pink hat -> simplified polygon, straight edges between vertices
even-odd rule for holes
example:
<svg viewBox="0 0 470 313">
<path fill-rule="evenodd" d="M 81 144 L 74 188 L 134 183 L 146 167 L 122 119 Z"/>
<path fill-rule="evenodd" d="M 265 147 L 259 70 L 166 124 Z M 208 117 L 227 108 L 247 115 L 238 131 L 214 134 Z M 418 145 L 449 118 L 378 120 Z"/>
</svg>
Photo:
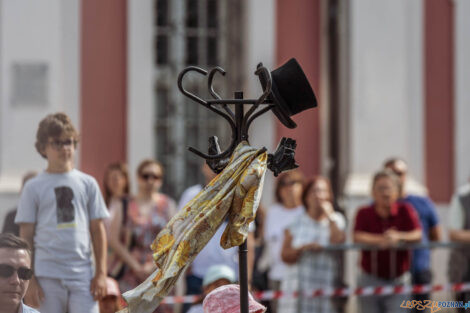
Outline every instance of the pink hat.
<svg viewBox="0 0 470 313">
<path fill-rule="evenodd" d="M 117 282 L 113 278 L 107 277 L 106 279 L 106 283 L 107 289 L 106 296 L 113 296 L 120 297 L 121 293 Z"/>
<path fill-rule="evenodd" d="M 203 302 L 204 313 L 240 313 L 240 294 L 239 285 L 229 284 L 230 285 L 225 285 L 215 289 L 206 296 Z M 267 309 L 262 305 L 255 301 L 251 294 L 249 294 L 249 313 L 264 313 Z"/>
</svg>

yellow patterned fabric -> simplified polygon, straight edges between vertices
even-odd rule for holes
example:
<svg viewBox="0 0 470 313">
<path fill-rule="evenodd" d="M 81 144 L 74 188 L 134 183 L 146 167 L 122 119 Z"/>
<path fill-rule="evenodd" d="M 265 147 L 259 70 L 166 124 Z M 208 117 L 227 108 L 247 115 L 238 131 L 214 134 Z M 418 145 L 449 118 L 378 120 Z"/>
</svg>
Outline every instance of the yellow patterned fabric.
<svg viewBox="0 0 470 313">
<path fill-rule="evenodd" d="M 267 165 L 267 154 L 264 149 L 259 150 L 249 146 L 245 141 L 238 145 L 225 169 L 216 177 L 172 219 L 158 235 L 151 246 L 157 270 L 140 285 L 124 294 L 124 299 L 128 302 L 128 307 L 120 312 L 138 313 L 150 313 L 155 310 L 174 285 L 181 274 L 191 263 L 212 237 L 223 222 L 228 216 L 229 222 L 221 239 L 221 246 L 226 249 L 243 244 L 248 234 L 248 224 L 254 220 L 261 196 L 265 172 Z"/>
</svg>

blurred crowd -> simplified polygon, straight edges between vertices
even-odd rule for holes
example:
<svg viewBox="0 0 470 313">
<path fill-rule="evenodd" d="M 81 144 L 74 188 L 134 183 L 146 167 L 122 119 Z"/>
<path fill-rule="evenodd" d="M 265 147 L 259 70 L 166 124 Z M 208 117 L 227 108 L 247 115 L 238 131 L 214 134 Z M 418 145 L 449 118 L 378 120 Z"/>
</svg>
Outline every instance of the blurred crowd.
<svg viewBox="0 0 470 313">
<path fill-rule="evenodd" d="M 348 221 L 345 213 L 336 200 L 327 177 L 317 176 L 306 179 L 300 171 L 294 170 L 281 174 L 275 182 L 275 204 L 268 207 L 260 206 L 248 237 L 248 277 L 252 291 L 272 290 L 286 293 L 333 287 L 344 287 L 344 251 L 326 249 L 330 246 L 344 244 L 347 238 L 368 247 L 361 251 L 357 272 L 358 286 L 378 286 L 424 284 L 432 283 L 430 249 L 425 247 L 412 250 L 405 245 L 442 240 L 442 230 L 436 208 L 430 198 L 406 193 L 405 186 L 408 169 L 405 161 L 398 158 L 387 159 L 372 178 L 371 201 L 358 209 L 354 221 Z M 125 163 L 112 163 L 107 166 L 102 182 L 102 193 L 107 213 L 102 215 L 107 241 L 107 273 L 105 294 L 100 295 L 99 312 L 115 312 L 123 307 L 122 293 L 134 288 L 142 282 L 156 269 L 149 246 L 159 232 L 177 212 L 203 189 L 216 176 L 205 163 L 200 167 L 206 181 L 185 190 L 178 202 L 160 191 L 164 181 L 164 168 L 157 160 L 142 160 L 137 169 L 137 193 L 131 194 L 129 171 Z M 221 226 L 215 235 L 190 266 L 174 290 L 173 295 L 199 295 L 200 299 L 194 304 L 178 308 L 180 312 L 204 312 L 202 304 L 206 296 L 219 287 L 238 282 L 238 248 L 223 250 L 219 243 L 225 225 Z M 268 312 L 281 313 L 345 312 L 347 298 L 303 297 L 301 293 L 294 297 L 286 297 L 262 303 Z M 470 185 L 468 184 L 458 190 L 452 200 L 447 228 L 450 240 L 461 243 L 470 243 Z M 392 312 L 400 310 L 401 301 L 409 299 L 420 300 L 430 299 L 429 293 L 411 296 L 398 295 L 359 297 L 358 302 L 360 312 Z M 470 281 L 470 249 L 453 248 L 448 275 L 451 282 Z M 7 214 L 2 233 L 9 232 L 20 236 L 20 230 L 15 222 L 16 209 Z M 163 303 L 155 312 L 175 312 L 175 306 Z M 65 149 L 75 142 L 53 141 L 56 150 Z M 455 296 L 462 301 L 470 300 L 469 293 L 460 293 Z M 30 172 L 25 175 L 23 184 L 37 175 Z M 16 219 L 19 224 L 28 220 L 23 216 Z M 33 248 L 42 244 L 35 237 Z M 347 229 L 353 229 L 348 236 Z"/>
</svg>

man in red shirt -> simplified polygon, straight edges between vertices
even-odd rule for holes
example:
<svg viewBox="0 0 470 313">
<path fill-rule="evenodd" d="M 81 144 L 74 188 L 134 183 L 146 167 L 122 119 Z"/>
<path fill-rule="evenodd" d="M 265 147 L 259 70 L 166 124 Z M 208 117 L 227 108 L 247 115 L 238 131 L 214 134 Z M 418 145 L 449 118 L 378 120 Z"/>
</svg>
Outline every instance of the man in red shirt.
<svg viewBox="0 0 470 313">
<path fill-rule="evenodd" d="M 373 204 L 359 209 L 356 217 L 354 229 L 354 242 L 370 245 L 372 250 L 361 252 L 361 271 L 358 285 L 365 286 L 403 285 L 410 283 L 410 251 L 394 249 L 401 242 L 405 243 L 420 242 L 422 234 L 419 219 L 415 211 L 409 204 L 397 201 L 399 196 L 399 179 L 394 173 L 388 170 L 377 172 L 373 179 L 372 196 L 374 200 Z M 396 295 L 388 296 L 368 296 L 359 298 L 360 312 L 392 312 L 399 311 L 403 296 Z"/>
</svg>

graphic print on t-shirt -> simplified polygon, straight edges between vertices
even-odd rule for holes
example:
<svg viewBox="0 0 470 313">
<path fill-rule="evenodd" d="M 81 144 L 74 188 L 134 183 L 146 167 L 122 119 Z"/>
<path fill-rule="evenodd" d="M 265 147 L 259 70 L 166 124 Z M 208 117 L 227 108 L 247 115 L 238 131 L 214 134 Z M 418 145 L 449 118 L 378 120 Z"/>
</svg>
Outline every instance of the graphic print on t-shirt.
<svg viewBox="0 0 470 313">
<path fill-rule="evenodd" d="M 64 186 L 54 188 L 56 198 L 57 214 L 57 222 L 58 228 L 66 228 L 75 226 L 75 210 L 74 206 L 72 202 L 74 195 L 73 191 L 70 187 Z"/>
</svg>

